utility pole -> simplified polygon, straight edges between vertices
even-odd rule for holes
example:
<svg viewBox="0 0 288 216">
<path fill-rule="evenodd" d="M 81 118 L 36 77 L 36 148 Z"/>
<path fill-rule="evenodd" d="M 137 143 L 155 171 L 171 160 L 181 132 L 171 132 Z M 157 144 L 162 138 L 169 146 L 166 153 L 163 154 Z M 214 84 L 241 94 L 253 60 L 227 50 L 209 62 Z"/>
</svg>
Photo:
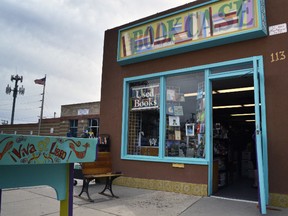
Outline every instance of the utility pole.
<svg viewBox="0 0 288 216">
<path fill-rule="evenodd" d="M 43 116 L 44 100 L 45 91 L 46 81 L 46 75 L 45 73 L 45 77 L 41 79 L 38 79 L 34 80 L 35 84 L 43 85 L 43 90 L 41 104 L 41 111 L 39 120 L 38 129 L 38 136 L 40 135 L 41 125 L 42 120 Z"/>
<path fill-rule="evenodd" d="M 43 90 L 41 104 L 41 109 L 39 122 L 38 129 L 38 136 L 40 135 L 41 125 L 43 117 L 44 102 L 45 94 L 46 79 L 46 74 L 45 76 L 45 82 L 43 86 Z"/>
<path fill-rule="evenodd" d="M 25 87 L 24 89 L 23 84 L 19 89 L 18 91 L 18 82 L 19 80 L 22 84 L 23 78 L 23 76 L 19 76 L 17 75 L 15 76 L 11 75 L 11 81 L 13 82 L 15 79 L 15 85 L 13 90 L 12 89 L 9 85 L 9 84 L 7 85 L 6 90 L 6 94 L 9 94 L 9 96 L 12 91 L 13 91 L 13 101 L 12 110 L 11 121 L 11 125 L 13 125 L 14 121 L 15 106 L 16 102 L 16 98 L 18 93 L 21 95 L 24 95 L 25 91 Z"/>
</svg>

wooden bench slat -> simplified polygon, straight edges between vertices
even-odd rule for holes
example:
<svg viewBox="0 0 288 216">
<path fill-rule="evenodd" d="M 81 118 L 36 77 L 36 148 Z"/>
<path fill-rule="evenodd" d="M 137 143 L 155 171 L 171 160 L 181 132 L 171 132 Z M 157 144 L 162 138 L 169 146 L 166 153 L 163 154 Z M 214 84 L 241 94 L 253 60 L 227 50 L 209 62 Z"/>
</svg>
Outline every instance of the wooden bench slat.
<svg viewBox="0 0 288 216">
<path fill-rule="evenodd" d="M 82 168 L 83 177 L 83 184 L 81 192 L 79 195 L 80 197 L 83 192 L 86 192 L 89 200 L 94 201 L 90 198 L 88 188 L 89 190 L 89 184 L 93 179 L 100 178 L 106 178 L 106 184 L 104 190 L 99 194 L 108 195 L 104 193 L 107 189 L 109 190 L 112 196 L 117 198 L 118 197 L 113 194 L 112 188 L 112 184 L 113 180 L 123 175 L 120 173 L 112 173 L 112 167 L 111 156 L 110 152 L 98 152 L 95 162 L 89 162 L 83 163 L 81 164 Z"/>
<path fill-rule="evenodd" d="M 118 173 L 120 174 L 114 173 L 108 173 L 106 174 L 91 175 L 85 175 L 86 178 L 96 178 L 107 177 L 111 177 L 122 176 L 123 174 Z"/>
<path fill-rule="evenodd" d="M 92 168 L 86 169 L 82 171 L 84 175 L 91 175 L 95 174 L 94 175 L 106 173 L 112 172 L 112 169 L 108 167 L 104 167 L 100 168 Z"/>
</svg>

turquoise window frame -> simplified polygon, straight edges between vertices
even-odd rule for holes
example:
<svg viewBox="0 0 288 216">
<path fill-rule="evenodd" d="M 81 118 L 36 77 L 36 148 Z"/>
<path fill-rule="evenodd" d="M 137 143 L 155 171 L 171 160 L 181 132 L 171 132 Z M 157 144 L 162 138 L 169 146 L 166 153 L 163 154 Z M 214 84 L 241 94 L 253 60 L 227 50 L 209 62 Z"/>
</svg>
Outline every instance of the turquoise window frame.
<svg viewBox="0 0 288 216">
<path fill-rule="evenodd" d="M 123 102 L 122 125 L 122 138 L 121 159 L 131 160 L 146 161 L 162 162 L 171 163 L 196 164 L 201 165 L 208 165 L 208 158 L 206 153 L 204 158 L 193 158 L 171 157 L 165 156 L 165 144 L 166 122 L 165 120 L 166 116 L 166 77 L 185 74 L 202 71 L 205 73 L 205 69 L 201 66 L 199 67 L 194 67 L 174 70 L 162 72 L 146 75 L 125 78 L 123 84 Z M 159 78 L 160 80 L 160 113 L 159 136 L 159 156 L 128 155 L 127 152 L 128 125 L 129 101 L 129 84 L 133 82 L 152 79 Z M 205 135 L 205 144 L 207 139 Z"/>
<path fill-rule="evenodd" d="M 231 76 L 231 71 L 215 74 L 211 74 L 211 69 L 219 67 L 227 67 L 229 66 L 243 63 L 254 62 L 252 68 L 259 70 L 261 95 L 260 94 L 261 102 L 262 135 L 263 145 L 264 176 L 266 192 L 266 198 L 268 201 L 268 162 L 266 116 L 266 107 L 264 86 L 265 88 L 264 79 L 264 73 L 263 56 L 256 56 L 240 59 L 192 67 L 160 72 L 146 75 L 124 78 L 123 83 L 123 98 L 122 127 L 121 150 L 121 159 L 125 160 L 148 161 L 168 163 L 176 163 L 200 165 L 204 165 L 208 166 L 208 195 L 212 195 L 213 165 L 212 138 L 212 130 L 211 130 L 213 121 L 212 118 L 212 85 L 211 81 L 213 77 L 222 78 Z M 166 111 L 166 77 L 191 73 L 203 71 L 205 78 L 204 77 L 205 87 L 205 92 L 209 92 L 205 96 L 205 104 L 206 102 L 205 111 L 206 118 L 205 129 L 206 132 L 205 137 L 205 158 L 185 158 L 165 157 L 165 133 L 166 123 L 165 119 Z M 159 156 L 128 155 L 127 152 L 128 125 L 129 101 L 129 84 L 136 81 L 140 81 L 150 79 L 160 78 L 160 113 L 159 136 Z M 240 70 L 232 72 L 234 73 L 242 74 L 244 70 Z"/>
</svg>

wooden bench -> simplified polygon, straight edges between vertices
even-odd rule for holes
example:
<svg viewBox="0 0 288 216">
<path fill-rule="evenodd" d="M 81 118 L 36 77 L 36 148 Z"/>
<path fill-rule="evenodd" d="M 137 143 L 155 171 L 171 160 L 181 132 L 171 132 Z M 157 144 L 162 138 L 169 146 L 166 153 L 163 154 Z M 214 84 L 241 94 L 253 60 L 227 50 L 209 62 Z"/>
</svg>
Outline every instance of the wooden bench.
<svg viewBox="0 0 288 216">
<path fill-rule="evenodd" d="M 99 178 L 105 178 L 105 186 L 103 190 L 98 194 L 100 194 L 113 197 L 118 199 L 118 196 L 115 196 L 112 189 L 112 184 L 115 179 L 123 175 L 119 172 L 113 173 L 112 170 L 112 165 L 110 152 L 98 152 L 97 155 L 96 161 L 94 162 L 83 163 L 81 164 L 82 168 L 83 180 L 83 184 L 82 189 L 79 195 L 80 198 L 82 194 L 84 192 L 86 192 L 89 201 L 93 202 L 94 201 L 90 198 L 89 191 L 89 183 L 93 180 L 95 180 Z M 105 193 L 106 189 L 110 191 L 111 195 Z"/>
</svg>

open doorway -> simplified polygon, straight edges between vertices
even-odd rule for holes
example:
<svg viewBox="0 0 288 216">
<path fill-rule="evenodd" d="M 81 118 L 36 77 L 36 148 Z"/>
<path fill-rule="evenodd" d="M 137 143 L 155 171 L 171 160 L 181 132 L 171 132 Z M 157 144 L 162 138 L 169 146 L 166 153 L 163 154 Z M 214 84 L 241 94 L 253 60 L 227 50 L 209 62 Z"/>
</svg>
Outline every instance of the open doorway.
<svg viewBox="0 0 288 216">
<path fill-rule="evenodd" d="M 253 136 L 255 129 L 254 93 L 254 85 L 252 74 L 244 76 L 218 80 L 212 80 L 212 86 L 213 94 L 212 98 L 213 108 L 213 195 L 228 198 L 253 201 L 258 201 L 257 184 L 257 175 L 255 171 L 257 169 L 255 144 Z"/>
</svg>

